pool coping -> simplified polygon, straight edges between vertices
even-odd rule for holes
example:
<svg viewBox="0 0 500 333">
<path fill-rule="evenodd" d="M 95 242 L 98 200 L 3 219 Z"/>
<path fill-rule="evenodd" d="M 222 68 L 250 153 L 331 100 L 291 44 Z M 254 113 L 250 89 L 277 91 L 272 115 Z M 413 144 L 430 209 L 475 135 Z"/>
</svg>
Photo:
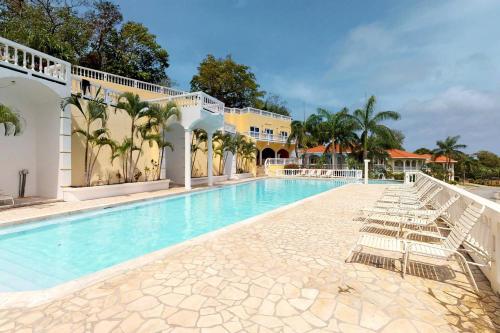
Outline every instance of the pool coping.
<svg viewBox="0 0 500 333">
<path fill-rule="evenodd" d="M 342 185 L 272 210 L 240 221 L 182 242 L 140 256 L 70 281 L 46 289 L 31 291 L 7 292 L 0 292 L 0 309 L 19 307 L 34 307 L 64 297 L 105 280 L 134 269 L 144 266 L 168 255 L 172 255 L 186 248 L 214 238 L 226 233 L 243 227 L 275 214 L 280 213 L 289 209 L 307 202 L 315 200 L 332 192 L 339 189 L 354 185 L 361 185 L 353 183 L 347 183 Z M 209 190 L 237 184 L 239 183 L 226 184 L 209 188 Z M 190 191 L 172 194 L 170 196 L 196 192 L 203 189 L 196 191 Z M 153 198 L 143 199 L 142 198 L 134 202 L 139 202 L 146 200 L 150 200 Z M 125 203 L 113 204 L 113 206 L 122 205 Z M 56 216 L 67 215 L 67 213 L 63 213 Z M 249 181 L 256 181 L 255 178 Z M 74 213 L 81 213 L 81 210 Z M 36 221 L 41 220 L 45 219 L 36 219 Z M 125 202 L 128 204 L 133 202 Z"/>
<path fill-rule="evenodd" d="M 256 177 L 249 179 L 250 178 L 234 181 L 229 180 L 222 183 L 217 183 L 212 186 L 208 186 L 204 185 L 199 187 L 188 190 L 181 190 L 178 192 L 159 194 L 155 191 L 137 193 L 135 194 L 149 193 L 152 195 L 148 197 L 130 198 L 125 195 L 115 197 L 123 197 L 123 201 L 97 204 L 96 205 L 82 208 L 76 208 L 72 209 L 70 208 L 66 211 L 50 213 L 39 216 L 21 218 L 4 221 L 0 221 L 0 228 L 8 227 L 25 224 L 34 223 L 54 218 L 59 218 L 71 216 L 76 214 L 85 213 L 91 211 L 97 211 L 124 205 L 134 204 L 152 200 L 159 200 L 176 196 L 212 190 L 228 186 L 231 186 L 248 182 L 257 181 L 268 178 L 266 177 Z M 94 200 L 107 199 L 105 198 L 101 198 L 99 199 L 91 199 Z M 22 209 L 26 207 L 18 207 Z"/>
</svg>

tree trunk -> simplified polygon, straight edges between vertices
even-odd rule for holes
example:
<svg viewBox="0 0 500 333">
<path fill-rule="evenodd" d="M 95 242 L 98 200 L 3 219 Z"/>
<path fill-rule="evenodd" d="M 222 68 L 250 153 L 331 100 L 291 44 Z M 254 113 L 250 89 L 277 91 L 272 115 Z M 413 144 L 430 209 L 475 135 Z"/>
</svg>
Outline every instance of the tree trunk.
<svg viewBox="0 0 500 333">
<path fill-rule="evenodd" d="M 332 158 L 332 169 L 335 169 L 336 163 L 336 159 L 335 142 L 335 137 L 332 137 L 332 156 L 331 154 Z"/>
<path fill-rule="evenodd" d="M 88 172 L 89 165 L 88 162 L 88 156 L 89 140 L 90 122 L 87 122 L 86 142 L 86 143 L 85 142 L 85 146 L 84 167 L 84 180 L 87 185 L 88 187 L 89 185 L 87 184 Z"/>
<path fill-rule="evenodd" d="M 128 181 L 132 183 L 133 173 L 132 167 L 133 163 L 133 159 L 134 135 L 135 129 L 134 124 L 134 120 L 132 117 L 131 134 L 131 145 L 129 157 L 128 168 L 129 169 L 128 174 Z"/>
</svg>

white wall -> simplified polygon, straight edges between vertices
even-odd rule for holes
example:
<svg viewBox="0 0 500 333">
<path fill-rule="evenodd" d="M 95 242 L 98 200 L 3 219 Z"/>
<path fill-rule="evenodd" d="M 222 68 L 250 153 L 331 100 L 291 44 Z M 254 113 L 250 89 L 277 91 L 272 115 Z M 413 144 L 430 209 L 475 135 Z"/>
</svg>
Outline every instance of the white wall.
<svg viewBox="0 0 500 333">
<path fill-rule="evenodd" d="M 166 178 L 171 180 L 174 184 L 184 184 L 184 155 L 185 151 L 184 146 L 184 128 L 179 124 L 171 124 L 169 130 L 165 136 L 167 141 L 171 142 L 174 147 L 173 151 L 167 148 L 165 153 L 166 153 L 165 159 L 166 161 L 165 165 L 166 169 Z"/>
<path fill-rule="evenodd" d="M 28 169 L 26 189 L 25 196 L 42 196 L 52 198 L 57 197 L 59 186 L 60 142 L 61 123 L 60 114 L 60 106 L 61 98 L 52 90 L 45 85 L 35 80 L 11 77 L 2 78 L 0 73 L 0 94 L 0 102 L 20 113 L 25 122 L 24 132 L 20 135 L 5 137 L 2 132 L 0 136 L 0 190 L 16 197 L 18 196 L 19 170 Z M 11 84 L 14 79 L 15 83 Z"/>
</svg>

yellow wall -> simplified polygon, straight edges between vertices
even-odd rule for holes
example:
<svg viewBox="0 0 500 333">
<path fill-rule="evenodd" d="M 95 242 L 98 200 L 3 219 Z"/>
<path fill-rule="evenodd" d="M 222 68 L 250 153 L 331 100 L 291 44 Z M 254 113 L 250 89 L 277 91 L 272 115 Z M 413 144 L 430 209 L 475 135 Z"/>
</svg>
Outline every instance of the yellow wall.
<svg viewBox="0 0 500 333">
<path fill-rule="evenodd" d="M 233 125 L 236 127 L 236 131 L 240 133 L 245 133 L 250 131 L 250 126 L 254 126 L 260 128 L 260 133 L 263 133 L 266 128 L 272 129 L 274 131 L 274 135 L 279 135 L 281 131 L 285 131 L 290 135 L 291 121 L 252 113 L 234 114 L 236 113 L 225 113 L 224 121 L 228 123 Z"/>
<path fill-rule="evenodd" d="M 115 159 L 111 164 L 111 153 L 110 148 L 106 147 L 102 149 L 94 168 L 91 184 L 95 184 L 100 182 L 105 184 L 110 183 L 116 183 L 120 180 L 116 175 L 118 171 L 123 175 L 120 158 Z M 83 136 L 76 134 L 72 134 L 72 152 L 71 157 L 72 161 L 72 186 L 80 186 L 84 185 L 84 169 L 85 141 Z M 106 126 L 109 130 L 111 139 L 120 142 L 126 137 L 130 137 L 130 129 L 131 121 L 129 116 L 123 111 L 117 110 L 113 107 L 107 108 L 109 118 Z M 156 146 L 150 147 L 146 141 L 143 146 L 143 153 L 139 158 L 137 169 L 143 173 L 139 180 L 145 180 L 145 167 L 152 169 L 153 166 L 151 160 L 158 162 L 158 150 Z M 103 88 L 111 89 L 121 92 L 129 91 L 137 94 L 143 99 L 149 99 L 162 97 L 162 95 L 155 93 L 138 89 L 133 87 L 123 86 L 107 82 L 89 79 L 94 84 L 99 85 Z M 85 122 L 80 112 L 74 107 L 71 108 L 72 118 L 72 130 L 83 128 Z M 100 124 L 98 120 L 91 130 L 95 130 Z M 78 85 L 79 81 L 73 81 L 73 86 L 75 90 Z M 81 101 L 84 110 L 87 102 Z M 168 158 L 169 148 L 165 150 Z M 140 139 L 134 138 L 137 143 Z M 148 179 L 152 179 L 152 174 Z M 133 155 L 135 160 L 136 154 Z"/>
</svg>

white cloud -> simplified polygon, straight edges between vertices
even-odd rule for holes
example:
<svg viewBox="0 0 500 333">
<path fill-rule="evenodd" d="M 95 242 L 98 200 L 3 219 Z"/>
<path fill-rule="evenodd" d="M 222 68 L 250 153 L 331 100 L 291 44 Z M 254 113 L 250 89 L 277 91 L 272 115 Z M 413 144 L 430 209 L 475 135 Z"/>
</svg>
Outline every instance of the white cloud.
<svg viewBox="0 0 500 333">
<path fill-rule="evenodd" d="M 453 87 L 427 100 L 414 100 L 407 102 L 401 110 L 403 117 L 398 127 L 402 128 L 407 135 L 407 141 L 411 143 L 405 146 L 409 149 L 413 150 L 421 146 L 434 147 L 437 140 L 443 139 L 448 136 L 461 135 L 461 141 L 469 146 L 467 151 L 472 152 L 482 149 L 488 149 L 500 154 L 500 141 L 498 137 L 500 126 L 500 92 L 481 91 L 459 87 Z"/>
</svg>

